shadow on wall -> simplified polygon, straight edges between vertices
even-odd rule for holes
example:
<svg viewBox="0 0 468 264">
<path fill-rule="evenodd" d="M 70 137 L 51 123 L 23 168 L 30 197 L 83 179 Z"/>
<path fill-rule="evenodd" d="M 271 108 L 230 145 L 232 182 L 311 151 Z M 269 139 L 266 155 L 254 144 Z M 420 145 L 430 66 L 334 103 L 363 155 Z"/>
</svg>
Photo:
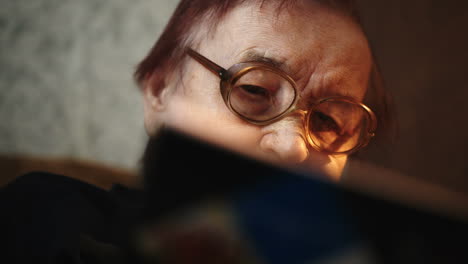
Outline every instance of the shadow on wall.
<svg viewBox="0 0 468 264">
<path fill-rule="evenodd" d="M 362 13 L 364 26 L 373 47 L 385 79 L 387 88 L 393 95 L 397 110 L 400 129 L 398 141 L 393 153 L 383 159 L 378 154 L 373 158 L 375 162 L 417 178 L 439 184 L 452 189 L 468 193 L 468 166 L 466 151 L 468 147 L 468 124 L 465 119 L 468 114 L 468 95 L 466 61 L 468 61 L 468 35 L 465 31 L 468 26 L 468 2 L 452 0 L 445 1 L 419 0 L 372 1 L 368 0 L 358 0 Z"/>
</svg>

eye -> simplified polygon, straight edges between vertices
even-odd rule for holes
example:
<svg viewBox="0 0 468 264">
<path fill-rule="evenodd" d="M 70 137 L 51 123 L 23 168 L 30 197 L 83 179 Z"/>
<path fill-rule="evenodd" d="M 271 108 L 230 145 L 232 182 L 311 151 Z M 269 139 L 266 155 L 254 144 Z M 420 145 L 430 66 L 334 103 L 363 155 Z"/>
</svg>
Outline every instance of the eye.
<svg viewBox="0 0 468 264">
<path fill-rule="evenodd" d="M 312 130 L 318 132 L 333 131 L 331 132 L 339 133 L 340 129 L 339 125 L 337 124 L 333 118 L 321 112 L 314 112 L 314 113 L 311 118 L 312 124 Z"/>
<path fill-rule="evenodd" d="M 248 84 L 242 84 L 244 85 L 235 86 L 232 90 L 230 96 L 230 104 L 236 111 L 242 115 L 249 117 L 253 117 L 257 118 L 259 116 L 266 115 L 272 107 L 272 96 L 269 90 L 260 86 Z"/>
<path fill-rule="evenodd" d="M 262 87 L 253 85 L 241 85 L 240 88 L 246 92 L 252 95 L 261 96 L 269 96 L 269 91 L 266 89 Z"/>
<path fill-rule="evenodd" d="M 272 94 L 270 90 L 261 86 L 249 84 L 244 84 L 238 86 L 233 89 L 232 93 L 234 93 L 238 95 L 240 100 L 241 98 L 244 102 L 244 104 L 249 103 L 259 105 L 264 105 L 264 106 L 268 105 L 272 103 Z"/>
</svg>

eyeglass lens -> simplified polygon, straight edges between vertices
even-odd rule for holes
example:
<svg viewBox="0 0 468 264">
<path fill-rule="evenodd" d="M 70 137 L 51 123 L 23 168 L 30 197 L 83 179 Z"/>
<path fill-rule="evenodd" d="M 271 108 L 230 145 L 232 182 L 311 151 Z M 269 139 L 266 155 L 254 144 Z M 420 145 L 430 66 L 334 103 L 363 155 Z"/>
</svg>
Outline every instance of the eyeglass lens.
<svg viewBox="0 0 468 264">
<path fill-rule="evenodd" d="M 325 101 L 313 107 L 308 116 L 309 139 L 320 149 L 332 153 L 340 153 L 349 151 L 359 145 L 366 136 L 369 121 L 366 111 L 360 105 L 344 101 Z"/>
<path fill-rule="evenodd" d="M 265 121 L 276 117 L 282 114 L 289 109 L 295 99 L 295 90 L 292 84 L 286 79 L 272 71 L 266 70 L 261 68 L 257 68 L 245 73 L 234 82 L 229 97 L 229 102 L 232 109 L 242 116 L 254 121 Z"/>
<path fill-rule="evenodd" d="M 246 119 L 259 122 L 269 120 L 279 116 L 288 110 L 294 102 L 296 94 L 294 86 L 286 79 L 282 76 L 270 70 L 261 68 L 256 68 L 251 70 L 234 80 L 229 96 L 228 102 L 233 110 Z M 364 108 L 357 104 L 345 101 L 337 100 L 325 101 L 313 107 L 308 115 L 307 125 L 308 129 L 308 138 L 311 143 L 323 151 L 334 153 L 346 152 L 358 146 L 366 135 L 368 122 L 368 117 Z"/>
</svg>

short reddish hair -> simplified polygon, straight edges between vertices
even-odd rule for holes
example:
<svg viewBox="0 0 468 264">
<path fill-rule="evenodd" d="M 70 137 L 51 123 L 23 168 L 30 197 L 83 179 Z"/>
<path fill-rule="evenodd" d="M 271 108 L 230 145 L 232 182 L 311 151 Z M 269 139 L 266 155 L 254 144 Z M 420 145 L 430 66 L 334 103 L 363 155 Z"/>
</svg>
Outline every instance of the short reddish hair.
<svg viewBox="0 0 468 264">
<path fill-rule="evenodd" d="M 165 29 L 146 57 L 138 65 L 134 75 L 135 79 L 140 86 L 150 75 L 157 71 L 162 75 L 175 68 L 183 59 L 185 55 L 184 50 L 190 44 L 187 40 L 188 35 L 196 24 L 209 13 L 213 28 L 230 11 L 237 5 L 248 2 L 259 2 L 263 5 L 266 0 L 181 0 L 174 12 Z M 329 6 L 351 16 L 357 23 L 359 20 L 353 0 L 310 0 Z M 297 3 L 304 0 L 267 0 L 269 1 L 275 1 L 278 5 L 278 11 L 288 6 L 293 6 Z"/>
<path fill-rule="evenodd" d="M 183 63 L 185 56 L 185 49 L 194 44 L 189 41 L 189 36 L 194 26 L 199 24 L 202 19 L 209 19 L 209 24 L 213 29 L 230 10 L 241 4 L 251 2 L 259 2 L 260 6 L 267 2 L 274 2 L 277 6 L 278 11 L 291 7 L 297 6 L 301 2 L 313 1 L 338 11 L 344 15 L 352 18 L 356 23 L 362 27 L 360 21 L 355 1 L 353 0 L 181 0 L 161 35 L 148 54 L 138 65 L 134 74 L 134 78 L 141 88 L 147 79 L 152 75 L 152 85 L 157 89 L 161 88 L 164 84 L 165 78 Z M 395 126 L 393 109 L 390 97 L 384 88 L 383 81 L 375 61 L 375 56 L 369 83 L 369 87 L 366 94 L 365 102 L 376 114 L 378 121 L 377 135 L 382 138 L 393 139 L 395 135 Z"/>
</svg>

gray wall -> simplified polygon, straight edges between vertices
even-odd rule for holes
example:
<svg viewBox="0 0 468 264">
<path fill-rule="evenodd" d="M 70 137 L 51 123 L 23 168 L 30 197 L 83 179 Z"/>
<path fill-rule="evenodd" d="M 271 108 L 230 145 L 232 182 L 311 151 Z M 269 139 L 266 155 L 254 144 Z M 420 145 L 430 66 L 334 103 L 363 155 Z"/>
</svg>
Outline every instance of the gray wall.
<svg viewBox="0 0 468 264">
<path fill-rule="evenodd" d="M 132 80 L 132 72 L 136 64 L 147 52 L 164 25 L 175 5 L 175 1 L 127 0 L 9 0 L 1 1 L 0 18 L 0 121 L 0 153 L 21 153 L 50 156 L 66 156 L 97 160 L 113 165 L 133 168 L 140 156 L 142 146 L 146 138 L 143 127 L 142 110 L 139 94 Z"/>
<path fill-rule="evenodd" d="M 131 168 L 135 166 L 146 138 L 143 131 L 142 110 L 139 95 L 131 79 L 133 68 L 149 49 L 176 4 L 175 0 L 80 0 L 9 0 L 1 1 L 0 22 L 0 152 L 79 157 Z M 394 96 L 400 121 L 400 137 L 392 155 L 383 156 L 375 155 L 373 159 L 377 163 L 412 176 L 435 182 L 454 189 L 468 192 L 467 140 L 468 88 L 466 64 L 468 60 L 468 4 L 463 1 L 398 0 L 386 1 L 360 0 L 365 27 L 380 63 L 388 88 Z"/>
</svg>

